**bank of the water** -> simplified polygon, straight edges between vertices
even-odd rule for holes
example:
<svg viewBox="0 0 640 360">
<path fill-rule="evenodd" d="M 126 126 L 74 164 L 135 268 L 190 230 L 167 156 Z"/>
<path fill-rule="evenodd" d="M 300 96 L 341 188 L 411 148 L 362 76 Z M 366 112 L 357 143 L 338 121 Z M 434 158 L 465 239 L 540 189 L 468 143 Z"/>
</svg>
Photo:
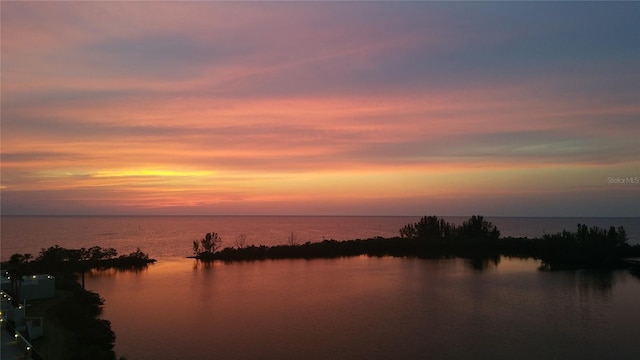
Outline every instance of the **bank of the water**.
<svg viewBox="0 0 640 360">
<path fill-rule="evenodd" d="M 31 301 L 27 311 L 29 317 L 40 317 L 45 319 L 43 330 L 43 336 L 37 339 L 32 342 L 34 346 L 43 357 L 48 360 L 62 360 L 69 359 L 71 355 L 71 345 L 77 341 L 75 334 L 70 330 L 63 326 L 58 316 L 56 309 L 62 302 L 67 301 L 70 296 L 72 296 L 72 292 L 67 290 L 57 290 L 54 298 L 48 299 L 43 299 Z"/>
<path fill-rule="evenodd" d="M 307 242 L 299 245 L 292 233 L 289 245 L 264 246 L 243 246 L 229 247 L 217 252 L 222 240 L 217 233 L 208 233 L 200 241 L 194 240 L 192 246 L 196 258 L 204 261 L 221 260 L 228 261 L 301 258 L 310 259 L 366 255 L 371 256 L 389 256 L 430 258 L 434 259 L 458 257 L 474 259 L 496 259 L 502 256 L 509 256 L 542 260 L 544 267 L 552 270 L 574 268 L 621 268 L 630 265 L 623 259 L 640 256 L 640 245 L 628 245 L 628 232 L 622 227 L 603 228 L 578 224 L 576 231 L 565 231 L 546 235 L 541 238 L 513 237 L 501 238 L 499 229 L 481 216 L 473 216 L 459 225 L 453 224 L 435 216 L 425 216 L 417 222 L 407 224 L 399 230 L 401 237 L 387 238 L 379 237 L 362 240 Z"/>
<path fill-rule="evenodd" d="M 193 240 L 198 240 L 207 232 L 215 231 L 223 238 L 222 247 L 233 247 L 240 236 L 244 235 L 245 245 L 263 245 L 270 246 L 287 244 L 292 232 L 299 243 L 320 242 L 324 239 L 344 240 L 399 236 L 399 229 L 405 225 L 420 220 L 419 216 L 398 217 L 282 216 L 66 216 L 56 217 L 0 216 L 1 251 L 2 260 L 7 260 L 11 254 L 18 253 L 36 254 L 42 246 L 58 245 L 70 248 L 90 247 L 96 245 L 104 247 L 114 247 L 123 252 L 131 252 L 140 247 L 160 261 L 166 258 L 192 255 L 191 244 Z M 501 236 L 524 237 L 533 238 L 565 230 L 574 231 L 578 223 L 601 227 L 624 226 L 628 233 L 630 245 L 640 243 L 640 218 L 538 218 L 486 217 L 501 230 Z M 445 217 L 445 221 L 460 224 L 469 217 Z"/>
<path fill-rule="evenodd" d="M 116 249 L 103 249 L 97 246 L 86 249 L 68 249 L 56 245 L 42 250 L 37 257 L 21 254 L 13 254 L 9 261 L 2 263 L 2 276 L 11 281 L 3 282 L 3 291 L 9 291 L 14 299 L 20 299 L 23 291 L 22 281 L 16 281 L 32 274 L 43 273 L 54 275 L 55 283 L 55 295 L 51 298 L 30 300 L 26 316 L 42 318 L 45 324 L 43 336 L 34 340 L 33 345 L 39 354 L 50 360 L 63 359 L 80 359 L 115 360 L 113 348 L 116 337 L 108 320 L 100 318 L 104 301 L 99 294 L 85 289 L 85 273 L 93 269 L 139 270 L 156 261 L 140 250 L 117 257 Z"/>
</svg>

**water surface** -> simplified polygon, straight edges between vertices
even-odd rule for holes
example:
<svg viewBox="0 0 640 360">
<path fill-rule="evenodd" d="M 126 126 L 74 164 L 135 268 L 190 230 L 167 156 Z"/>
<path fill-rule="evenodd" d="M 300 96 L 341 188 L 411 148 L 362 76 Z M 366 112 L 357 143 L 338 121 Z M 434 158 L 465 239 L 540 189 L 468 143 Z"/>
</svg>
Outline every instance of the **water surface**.
<svg viewBox="0 0 640 360">
<path fill-rule="evenodd" d="M 488 262 L 481 271 L 463 259 L 434 260 L 364 257 L 306 260 L 286 260 L 205 264 L 187 259 L 165 260 L 141 272 L 95 272 L 87 278 L 87 287 L 100 293 L 106 300 L 104 317 L 110 320 L 117 335 L 116 352 L 131 359 L 221 358 L 226 359 L 280 359 L 289 358 L 326 359 L 507 358 L 640 358 L 636 332 L 640 316 L 635 310 L 640 294 L 640 281 L 623 271 L 599 273 L 582 272 L 538 272 L 536 261 L 502 259 L 498 265 Z"/>
<path fill-rule="evenodd" d="M 540 272 L 536 261 L 502 259 L 498 264 L 480 261 L 358 257 L 337 259 L 289 260 L 203 264 L 184 257 L 191 254 L 191 242 L 211 231 L 219 232 L 226 246 L 233 246 L 238 234 L 246 234 L 247 244 L 284 245 L 293 231 L 299 242 L 398 236 L 398 229 L 420 217 L 285 217 L 281 216 L 143 217 L 1 217 L 1 259 L 16 253 L 38 253 L 40 248 L 56 245 L 72 248 L 99 246 L 117 248 L 121 254 L 141 248 L 159 261 L 142 272 L 96 271 L 86 277 L 86 286 L 107 300 L 103 317 L 111 321 L 117 336 L 116 351 L 132 360 L 159 359 L 322 359 L 511 358 L 528 359 L 605 358 L 640 359 L 640 349 L 637 345 L 637 303 L 640 298 L 640 281 L 626 272 Z M 640 243 L 640 223 L 637 218 L 490 218 L 505 236 L 534 236 L 574 229 L 578 222 L 593 226 L 625 226 L 633 243 Z M 459 225 L 466 217 L 445 218 Z"/>
</svg>

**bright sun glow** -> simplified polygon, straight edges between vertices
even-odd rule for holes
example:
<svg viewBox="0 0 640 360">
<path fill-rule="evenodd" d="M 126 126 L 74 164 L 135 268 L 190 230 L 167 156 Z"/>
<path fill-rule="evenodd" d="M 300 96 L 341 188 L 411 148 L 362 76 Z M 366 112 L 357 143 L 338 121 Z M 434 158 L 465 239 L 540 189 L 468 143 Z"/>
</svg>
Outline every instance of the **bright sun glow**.
<svg viewBox="0 0 640 360">
<path fill-rule="evenodd" d="M 206 177 L 214 175 L 217 172 L 204 170 L 170 170 L 148 169 L 132 169 L 128 170 L 105 170 L 88 173 L 93 177 L 99 178 L 116 177 Z"/>
</svg>

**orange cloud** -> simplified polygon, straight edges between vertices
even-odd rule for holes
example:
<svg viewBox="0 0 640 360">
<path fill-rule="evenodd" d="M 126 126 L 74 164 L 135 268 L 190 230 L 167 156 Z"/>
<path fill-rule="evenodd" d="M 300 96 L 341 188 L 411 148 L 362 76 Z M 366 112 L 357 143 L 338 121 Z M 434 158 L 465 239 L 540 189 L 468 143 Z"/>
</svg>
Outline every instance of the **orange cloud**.
<svg viewBox="0 0 640 360">
<path fill-rule="evenodd" d="M 416 209 L 415 199 L 437 199 L 446 209 L 446 200 L 500 198 L 530 194 L 555 194 L 575 188 L 599 193 L 602 179 L 614 172 L 635 176 L 638 168 L 637 133 L 637 54 L 627 52 L 637 40 L 606 26 L 607 33 L 589 36 L 593 31 L 568 18 L 552 27 L 532 31 L 526 24 L 539 22 L 535 15 L 513 7 L 514 17 L 504 16 L 502 26 L 486 16 L 478 4 L 465 4 L 468 21 L 462 23 L 432 4 L 302 4 L 158 3 L 3 3 L 2 190 L 10 204 L 75 204 L 91 202 L 96 209 L 198 209 L 207 213 L 220 204 L 237 211 L 268 211 L 270 205 L 293 209 L 367 209 L 374 203 Z M 624 13 L 624 3 L 594 15 L 575 8 L 575 16 L 605 22 L 605 12 Z M 617 16 L 616 26 L 638 27 Z M 539 4 L 543 13 L 560 5 Z"/>
</svg>

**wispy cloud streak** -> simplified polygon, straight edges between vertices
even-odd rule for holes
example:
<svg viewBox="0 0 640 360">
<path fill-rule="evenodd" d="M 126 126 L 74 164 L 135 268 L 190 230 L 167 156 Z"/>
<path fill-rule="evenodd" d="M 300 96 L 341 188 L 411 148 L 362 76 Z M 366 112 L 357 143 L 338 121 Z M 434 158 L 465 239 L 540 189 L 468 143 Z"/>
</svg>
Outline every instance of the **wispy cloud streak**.
<svg viewBox="0 0 640 360">
<path fill-rule="evenodd" d="M 367 213 L 378 200 L 380 214 L 387 205 L 396 213 L 416 213 L 416 202 L 436 201 L 444 212 L 459 212 L 461 207 L 446 204 L 468 194 L 468 212 L 475 212 L 481 200 L 492 194 L 503 204 L 517 194 L 520 198 L 548 197 L 547 203 L 530 202 L 542 214 L 557 205 L 557 193 L 578 188 L 576 195 L 628 192 L 630 186 L 614 188 L 604 183 L 608 174 L 638 176 L 639 52 L 638 3 L 226 3 L 222 2 L 146 3 L 127 2 L 93 3 L 3 3 L 2 20 L 2 166 L 3 212 L 73 212 L 88 208 L 97 213 L 174 211 L 226 213 L 294 212 Z M 625 202 L 620 214 L 638 214 L 637 203 Z M 598 204 L 593 203 L 586 210 L 597 214 Z M 326 207 L 309 205 L 327 199 Z M 502 213 L 509 214 L 513 208 L 504 204 Z"/>
</svg>

